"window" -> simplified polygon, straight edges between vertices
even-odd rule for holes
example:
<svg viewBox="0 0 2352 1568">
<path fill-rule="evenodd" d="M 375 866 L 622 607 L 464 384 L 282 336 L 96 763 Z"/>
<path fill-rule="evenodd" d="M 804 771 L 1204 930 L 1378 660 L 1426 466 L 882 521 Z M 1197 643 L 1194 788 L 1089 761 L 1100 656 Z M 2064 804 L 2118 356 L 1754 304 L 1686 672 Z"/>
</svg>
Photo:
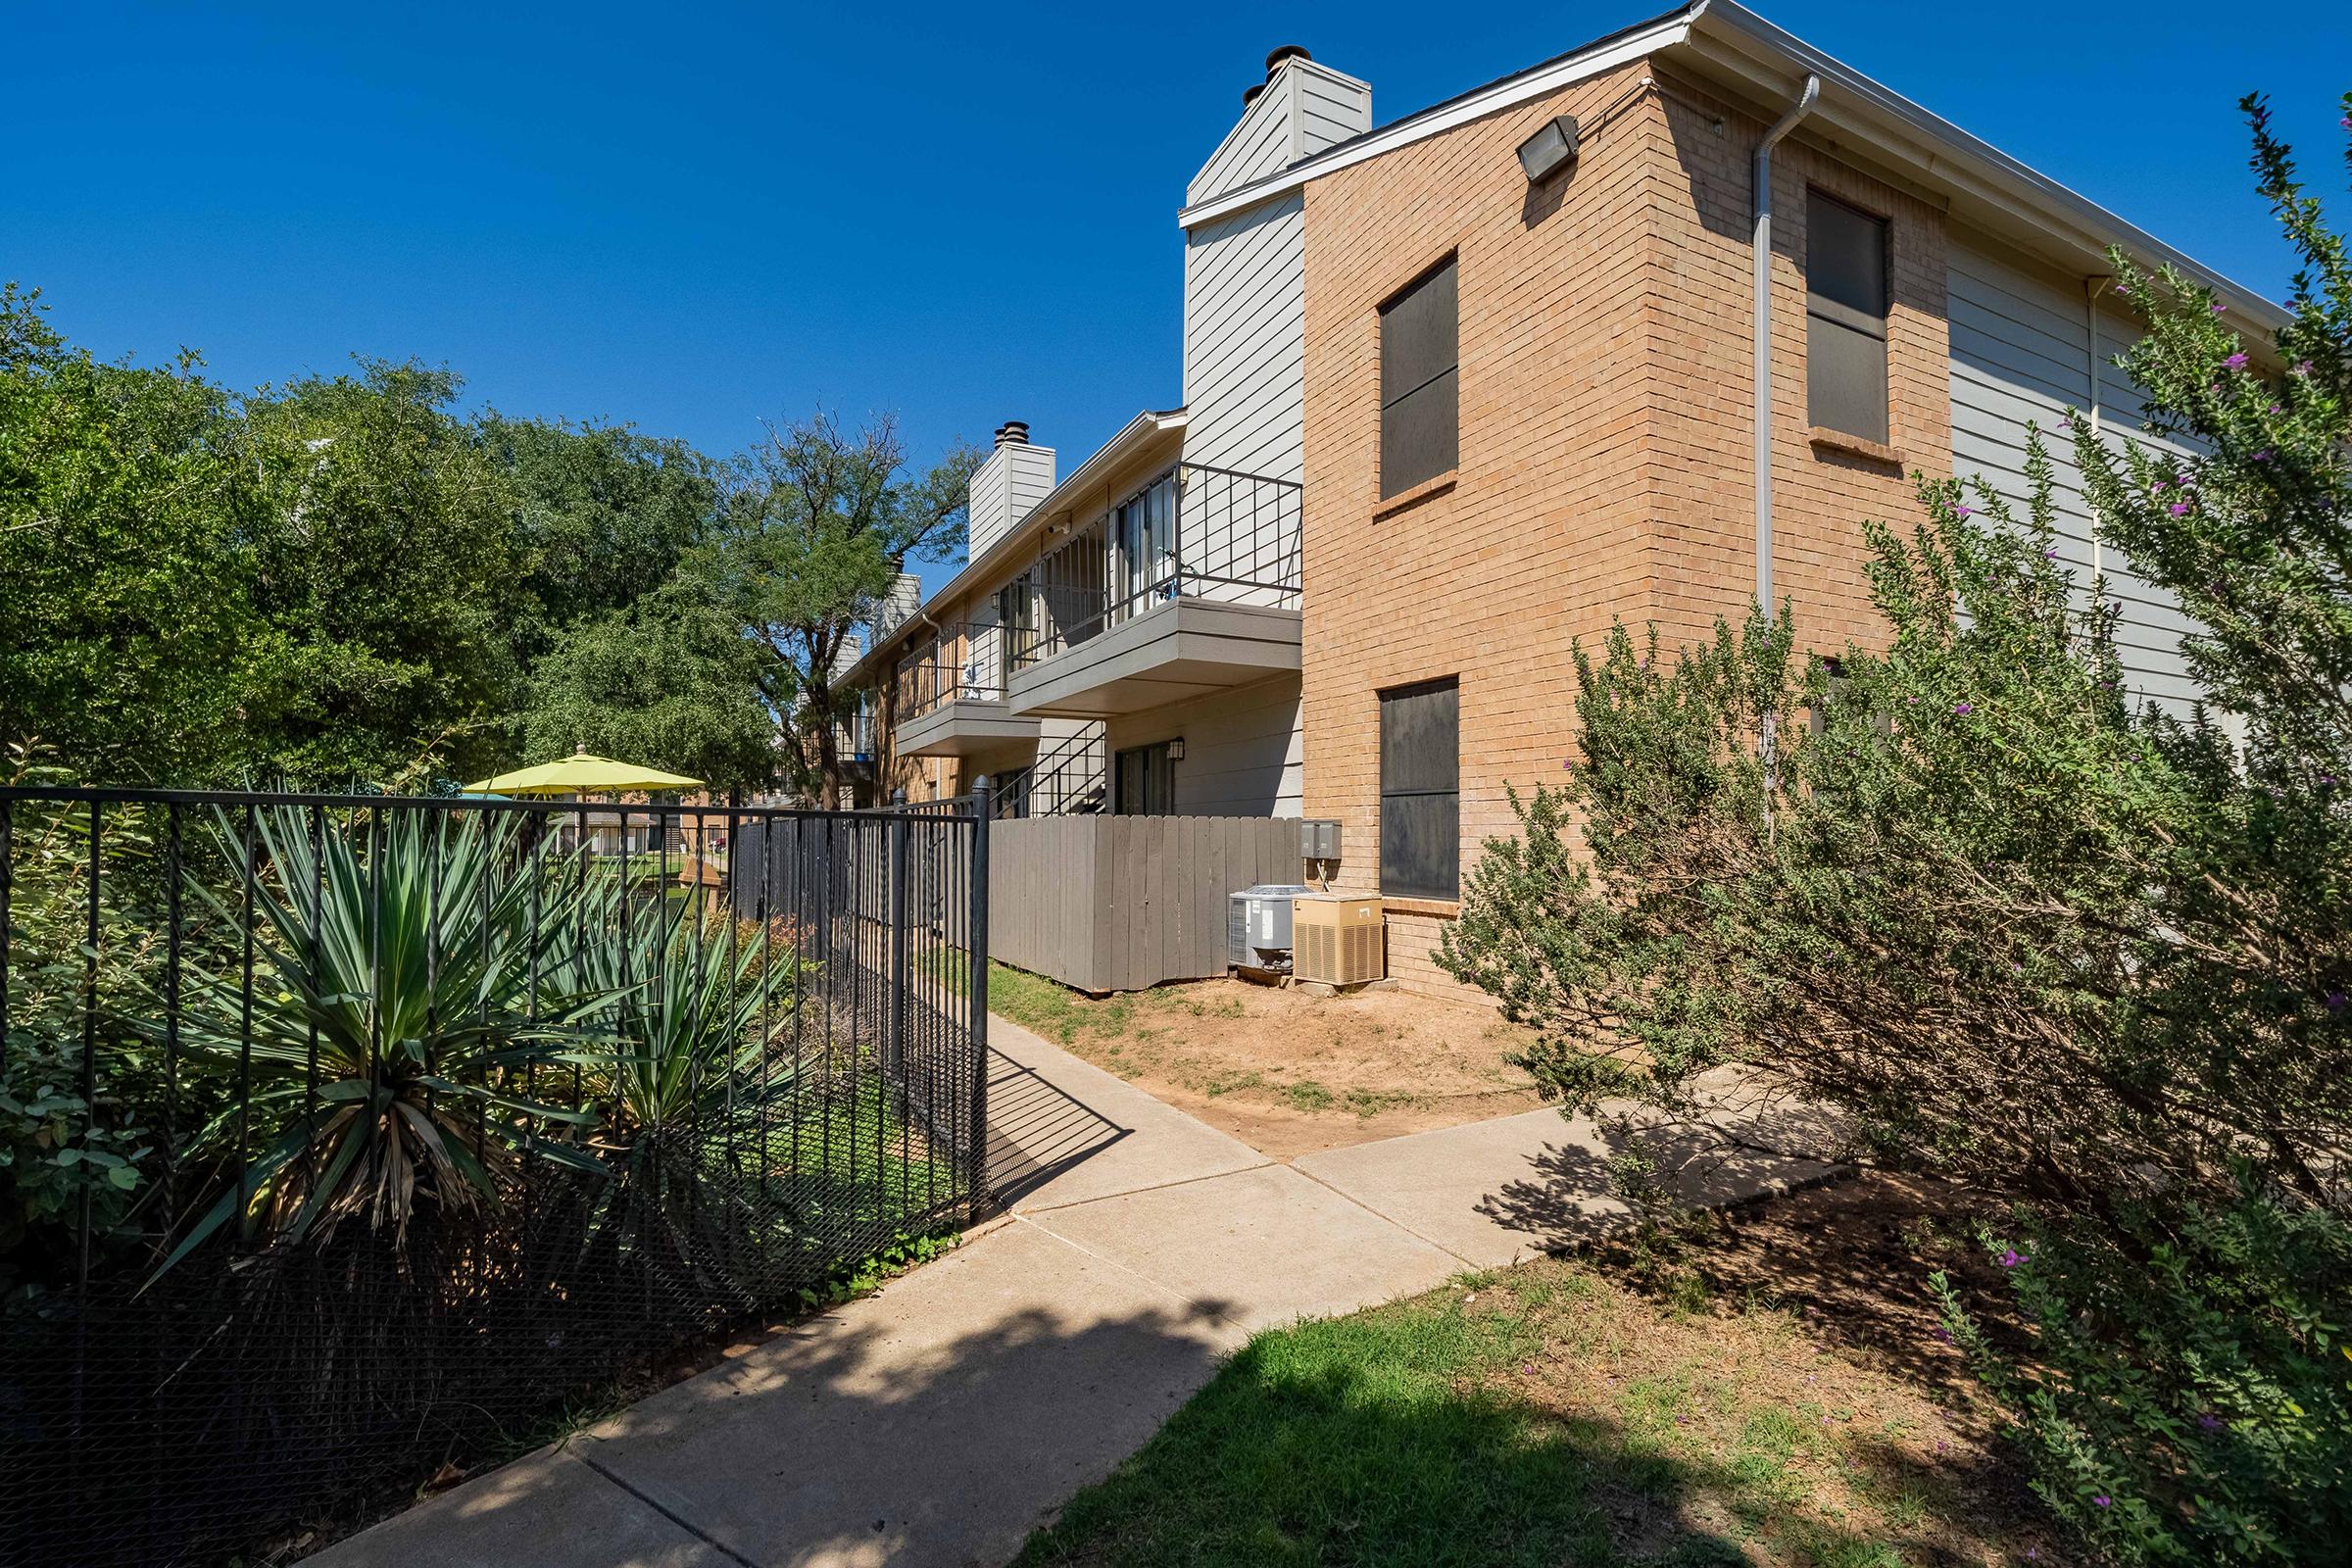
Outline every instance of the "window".
<svg viewBox="0 0 2352 1568">
<path fill-rule="evenodd" d="M 1458 685 L 1451 677 L 1381 693 L 1380 813 L 1381 891 L 1389 896 L 1448 900 L 1459 897 Z"/>
<path fill-rule="evenodd" d="M 1142 612 L 1151 598 L 1162 597 L 1179 590 L 1176 531 L 1175 477 L 1168 473 L 1117 508 L 1112 528 L 1117 548 L 1122 618 Z"/>
<path fill-rule="evenodd" d="M 1449 258 L 1380 308 L 1381 385 L 1380 494 L 1384 500 L 1453 469 L 1458 461 L 1458 310 L 1456 258 Z"/>
<path fill-rule="evenodd" d="M 1887 292 L 1887 221 L 1815 190 L 1807 198 L 1807 385 L 1809 424 L 1882 443 L 1888 440 Z"/>
<path fill-rule="evenodd" d="M 1113 774 L 1114 795 L 1113 811 L 1123 815 L 1174 815 L 1173 785 L 1173 760 L 1170 742 L 1120 751 L 1115 755 Z"/>
<path fill-rule="evenodd" d="M 1032 577 L 1024 573 L 998 592 L 998 613 L 1002 631 L 1000 642 L 1004 660 L 999 682 L 1001 687 L 1009 687 L 1011 673 L 1033 662 L 1038 639 Z"/>
</svg>

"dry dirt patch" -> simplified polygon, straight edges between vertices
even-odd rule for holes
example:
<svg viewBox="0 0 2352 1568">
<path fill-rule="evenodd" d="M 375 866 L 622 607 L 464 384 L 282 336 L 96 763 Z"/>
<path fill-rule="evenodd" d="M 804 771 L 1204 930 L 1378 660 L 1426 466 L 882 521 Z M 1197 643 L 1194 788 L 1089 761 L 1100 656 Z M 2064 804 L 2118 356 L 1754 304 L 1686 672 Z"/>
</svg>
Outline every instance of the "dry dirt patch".
<svg viewBox="0 0 2352 1568">
<path fill-rule="evenodd" d="M 1368 991 L 1323 998 L 1228 979 L 1203 981 L 1095 1000 L 1035 976 L 998 966 L 990 980 L 993 1009 L 1277 1158 L 1513 1113 L 1542 1103 L 1529 1077 L 1504 1059 L 1532 1037 L 1489 1009 L 1395 991 Z"/>
</svg>

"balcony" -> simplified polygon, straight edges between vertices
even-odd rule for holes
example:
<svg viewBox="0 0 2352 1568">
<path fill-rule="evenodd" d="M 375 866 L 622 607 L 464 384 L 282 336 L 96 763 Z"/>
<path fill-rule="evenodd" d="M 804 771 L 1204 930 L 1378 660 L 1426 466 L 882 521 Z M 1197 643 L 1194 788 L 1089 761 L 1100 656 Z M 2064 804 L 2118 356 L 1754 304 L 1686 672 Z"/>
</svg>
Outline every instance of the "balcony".
<svg viewBox="0 0 2352 1568">
<path fill-rule="evenodd" d="M 943 657 L 935 646 L 898 671 L 895 750 L 902 757 L 960 757 L 1025 744 L 1034 747 L 1041 730 L 1038 718 L 1011 713 L 1002 678 L 1003 653 L 999 627 L 950 627 L 951 649 L 961 648 L 962 658 Z"/>
<path fill-rule="evenodd" d="M 1029 616 L 1011 625 L 1005 707 L 1014 715 L 1104 718 L 1205 695 L 1300 669 L 1300 486 L 1289 481 L 1186 464 L 1165 474 L 1038 564 L 1032 574 Z"/>
</svg>

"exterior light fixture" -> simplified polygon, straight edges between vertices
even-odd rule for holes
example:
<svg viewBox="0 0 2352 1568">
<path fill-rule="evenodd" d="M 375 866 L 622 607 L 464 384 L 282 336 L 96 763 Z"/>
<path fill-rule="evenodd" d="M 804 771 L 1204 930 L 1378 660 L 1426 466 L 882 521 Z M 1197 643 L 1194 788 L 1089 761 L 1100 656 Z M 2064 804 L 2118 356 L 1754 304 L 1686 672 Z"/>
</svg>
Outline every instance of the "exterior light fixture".
<svg viewBox="0 0 2352 1568">
<path fill-rule="evenodd" d="M 1185 742 L 1182 736 L 1171 740 L 1167 746 L 1167 757 L 1172 761 L 1184 760 L 1185 756 Z"/>
<path fill-rule="evenodd" d="M 1578 155 L 1578 122 L 1574 116 L 1564 115 L 1547 122 L 1517 148 L 1517 157 L 1530 183 L 1540 183 L 1555 172 L 1572 165 Z"/>
</svg>

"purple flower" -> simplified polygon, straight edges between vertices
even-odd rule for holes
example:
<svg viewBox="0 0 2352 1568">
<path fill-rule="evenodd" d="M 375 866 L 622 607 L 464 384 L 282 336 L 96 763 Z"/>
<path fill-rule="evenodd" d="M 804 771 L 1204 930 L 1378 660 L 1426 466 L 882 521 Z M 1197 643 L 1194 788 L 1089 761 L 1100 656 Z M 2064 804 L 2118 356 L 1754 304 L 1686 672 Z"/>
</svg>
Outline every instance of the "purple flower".
<svg viewBox="0 0 2352 1568">
<path fill-rule="evenodd" d="M 2226 303 L 2216 302 L 2211 305 L 2210 309 L 2212 314 L 2218 316 L 2225 313 L 2227 309 Z"/>
<path fill-rule="evenodd" d="M 2055 549 L 2046 549 L 2042 552 L 2043 558 L 2053 560 L 2057 559 L 2058 553 Z"/>
<path fill-rule="evenodd" d="M 2293 368 L 2293 373 L 2302 376 L 2310 376 L 2314 370 L 2313 362 L 2306 359 L 2298 362 Z"/>
<path fill-rule="evenodd" d="M 2020 1265 L 2024 1260 L 2024 1256 L 2013 1249 L 2008 1249 L 2003 1251 L 1997 1260 L 2000 1266 L 2004 1268 L 2013 1269 Z"/>
<path fill-rule="evenodd" d="M 2283 413 L 2282 405 L 2274 403 L 2268 406 L 2268 413 L 2275 416 Z"/>
<path fill-rule="evenodd" d="M 2111 1506 L 2111 1498 L 2106 1494 L 2096 1494 L 2092 1499 L 2095 1506 L 2104 1509 Z"/>
<path fill-rule="evenodd" d="M 2178 516 L 2186 515 L 2191 509 L 2186 502 L 2175 502 L 2168 509 L 2171 515 Z"/>
<path fill-rule="evenodd" d="M 2342 1017 L 2347 1005 L 2347 997 L 2341 990 L 2331 990 L 2325 994 L 2324 1002 L 2330 1017 Z"/>
<path fill-rule="evenodd" d="M 2129 290 L 2128 285 L 2119 281 L 2116 285 L 2114 291 L 2118 294 L 2128 294 Z"/>
<path fill-rule="evenodd" d="M 2244 369 L 2248 362 L 2248 357 L 2243 351 L 2231 353 L 2226 360 L 2225 365 L 2231 369 Z"/>
<path fill-rule="evenodd" d="M 2161 477 L 2152 482 L 2150 488 L 2152 493 L 2161 491 L 2167 488 L 2168 482 Z"/>
<path fill-rule="evenodd" d="M 1954 1343 L 1954 1338 L 1950 1330 L 1947 1326 L 1938 1325 L 1933 1332 L 1933 1337 L 1941 1344 L 1950 1345 Z"/>
<path fill-rule="evenodd" d="M 1966 702 L 1954 704 L 1952 711 L 1957 715 L 1966 715 L 1973 711 L 1973 705 Z"/>
<path fill-rule="evenodd" d="M 2257 451 L 2253 456 L 2253 460 L 2262 463 L 2267 463 L 2271 462 L 2272 454 L 2268 449 Z"/>
<path fill-rule="evenodd" d="M 1964 519 L 1972 515 L 1972 509 L 1963 503 L 1955 507 L 1955 514 L 1956 517 Z"/>
<path fill-rule="evenodd" d="M 2222 1429 L 2224 1425 L 2223 1421 L 2215 1414 L 2209 1411 L 2198 1415 L 2198 1424 L 2201 1429 L 2208 1433 L 2216 1432 Z"/>
</svg>

